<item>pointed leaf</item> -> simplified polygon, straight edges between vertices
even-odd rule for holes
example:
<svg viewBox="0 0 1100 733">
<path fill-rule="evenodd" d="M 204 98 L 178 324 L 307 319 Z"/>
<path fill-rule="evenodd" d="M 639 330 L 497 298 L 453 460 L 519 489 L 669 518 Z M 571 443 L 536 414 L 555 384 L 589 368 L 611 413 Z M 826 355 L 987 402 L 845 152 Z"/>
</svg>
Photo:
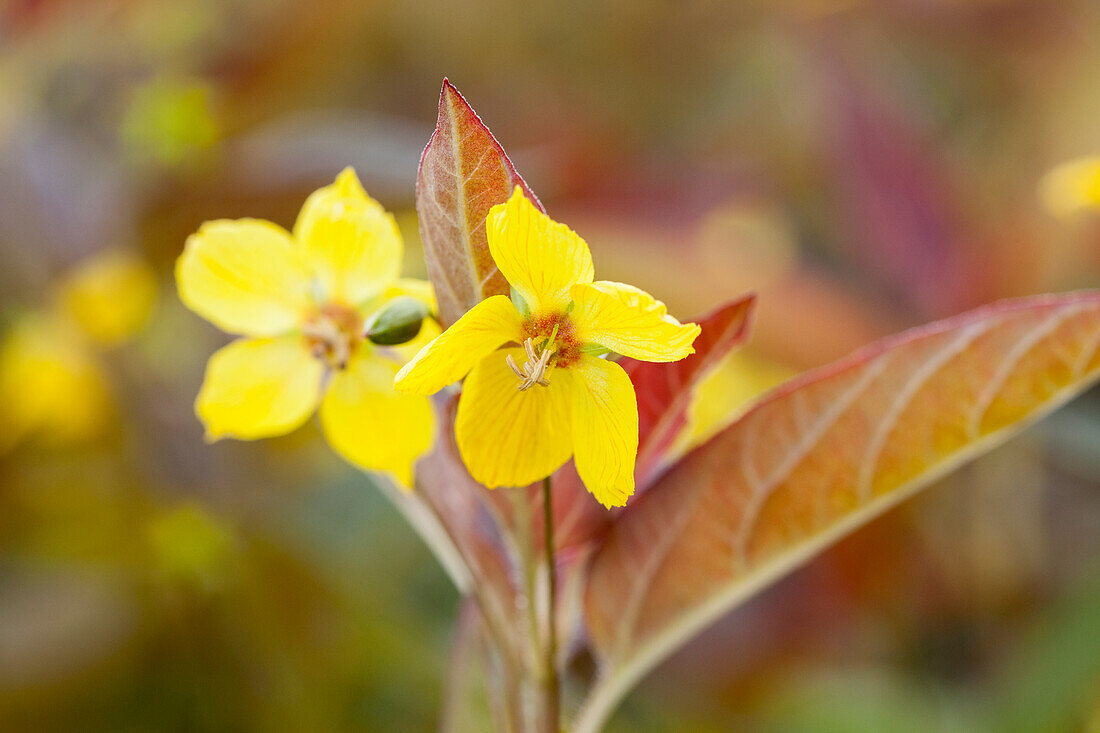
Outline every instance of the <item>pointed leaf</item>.
<svg viewBox="0 0 1100 733">
<path fill-rule="evenodd" d="M 604 663 L 603 675 L 576 730 L 591 732 L 637 679 L 704 626 L 852 530 L 1070 399 L 1100 377 L 1100 293 L 1090 292 L 1004 302 L 888 338 L 830 366 L 800 376 L 766 396 L 744 416 L 679 462 L 620 516 L 594 558 L 586 598 L 586 614 L 594 647 Z"/>
<path fill-rule="evenodd" d="M 736 346 L 740 345 L 748 337 L 756 298 L 755 294 L 750 294 L 716 309 L 696 321 L 702 329 L 694 344 L 695 354 L 676 362 L 658 363 L 626 359 L 619 362 L 630 376 L 638 398 L 640 443 L 635 472 L 637 484 L 648 484 L 659 468 L 673 442 L 684 427 L 693 392 L 700 382 Z"/>
<path fill-rule="evenodd" d="M 509 293 L 509 286 L 492 260 L 486 238 L 485 220 L 491 206 L 506 201 L 516 185 L 521 186 L 526 196 L 542 211 L 541 204 L 517 172 L 502 147 L 456 88 L 445 79 L 441 90 L 437 125 L 423 152 L 417 177 L 416 204 L 429 274 L 435 290 L 443 325 L 447 326 L 480 301 L 492 295 Z"/>
</svg>

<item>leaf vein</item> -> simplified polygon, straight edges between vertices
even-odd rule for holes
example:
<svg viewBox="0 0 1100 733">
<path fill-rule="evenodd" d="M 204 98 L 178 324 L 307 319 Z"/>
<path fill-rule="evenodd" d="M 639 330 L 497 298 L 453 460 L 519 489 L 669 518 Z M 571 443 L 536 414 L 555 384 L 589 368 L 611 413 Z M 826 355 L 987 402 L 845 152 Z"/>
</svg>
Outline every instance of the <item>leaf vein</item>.
<svg viewBox="0 0 1100 733">
<path fill-rule="evenodd" d="M 1073 372 L 1074 381 L 1084 376 L 1085 371 L 1092 359 L 1100 348 L 1100 328 L 1093 335 L 1088 346 L 1083 349 L 1074 365 Z"/>
<path fill-rule="evenodd" d="M 976 439 L 980 434 L 982 421 L 996 399 L 997 395 L 1011 377 L 1014 369 L 1033 347 L 1069 318 L 1081 312 L 1084 308 L 1078 307 L 1062 311 L 1056 311 L 1025 334 L 1023 338 L 1014 345 L 996 371 L 979 396 L 969 422 L 968 435 L 971 439 Z"/>
<path fill-rule="evenodd" d="M 919 367 L 901 389 L 868 443 L 867 449 L 860 466 L 857 495 L 860 505 L 871 498 L 873 491 L 873 481 L 887 440 L 903 414 L 922 387 L 943 367 L 967 348 L 978 338 L 989 330 L 989 325 L 979 322 L 964 329 L 949 343 L 945 347 Z"/>
<path fill-rule="evenodd" d="M 786 457 L 751 496 L 733 543 L 738 561 L 742 567 L 746 566 L 748 542 L 763 505 L 783 478 L 789 475 L 798 464 L 826 433 L 869 387 L 872 382 L 884 371 L 892 359 L 892 354 L 886 354 L 866 367 L 863 375 L 834 402 L 788 452 Z"/>
</svg>

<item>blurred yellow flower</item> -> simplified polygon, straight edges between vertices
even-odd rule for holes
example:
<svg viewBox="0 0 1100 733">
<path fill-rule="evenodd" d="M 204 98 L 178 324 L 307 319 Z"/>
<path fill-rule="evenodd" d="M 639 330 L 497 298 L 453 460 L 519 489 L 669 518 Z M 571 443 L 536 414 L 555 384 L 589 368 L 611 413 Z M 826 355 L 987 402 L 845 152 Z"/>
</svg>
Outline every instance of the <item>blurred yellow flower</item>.
<svg viewBox="0 0 1100 733">
<path fill-rule="evenodd" d="M 108 250 L 88 258 L 63 279 L 58 290 L 58 300 L 60 307 L 81 329 L 89 338 L 103 346 L 113 346 L 123 342 L 135 335 L 148 323 L 157 297 L 156 277 L 150 266 L 132 252 L 121 250 Z"/>
<path fill-rule="evenodd" d="M 60 446 L 89 439 L 98 433 L 110 412 L 108 381 L 91 351 L 73 326 L 54 314 L 38 313 L 23 317 L 17 322 L 0 346 L 0 454 L 22 440 L 33 437 L 48 445 Z"/>
<path fill-rule="evenodd" d="M 794 369 L 763 359 L 743 350 L 735 350 L 724 358 L 721 364 L 702 380 L 691 399 L 686 427 L 677 438 L 676 443 L 669 451 L 671 460 L 704 442 L 738 418 L 764 393 L 792 377 L 797 373 Z"/>
<path fill-rule="evenodd" d="M 1051 214 L 1061 217 L 1066 217 L 1087 209 L 1100 209 L 1100 155 L 1076 159 L 1059 165 L 1046 174 L 1040 184 L 1040 196 L 1044 205 Z"/>
<path fill-rule="evenodd" d="M 19 317 L 0 345 L 0 453 L 29 437 L 51 446 L 67 445 L 91 439 L 99 433 L 111 411 L 110 384 L 93 346 L 115 346 L 133 337 L 147 324 L 157 297 L 156 278 L 151 268 L 134 254 L 121 250 L 106 250 L 89 256 L 60 280 L 48 308 Z"/>
<path fill-rule="evenodd" d="M 292 233 L 266 221 L 250 219 L 209 221 L 190 237 L 175 269 L 180 297 L 190 309 L 226 331 L 244 336 L 212 355 L 195 407 L 211 441 L 225 436 L 251 440 L 288 433 L 304 423 L 320 403 L 320 420 L 327 439 L 335 450 L 359 467 L 393 472 L 404 485 L 412 485 L 412 463 L 431 446 L 434 428 L 430 404 L 426 398 L 401 395 L 393 390 L 393 378 L 410 349 L 377 347 L 364 337 L 364 328 L 398 295 L 408 295 L 433 307 L 431 292 L 423 282 L 399 279 L 403 244 L 392 217 L 364 191 L 352 168 L 347 168 L 331 184 L 316 191 L 305 202 Z M 427 323 L 418 338 L 422 343 L 434 335 Z"/>
<path fill-rule="evenodd" d="M 396 389 L 413 394 L 432 394 L 469 373 L 461 396 L 456 419 L 456 438 L 464 461 L 474 478 L 490 488 L 527 485 L 552 473 L 572 455 L 585 486 L 604 507 L 622 506 L 633 493 L 638 437 L 637 401 L 631 381 L 621 366 L 600 356 L 612 352 L 646 361 L 673 362 L 691 354 L 699 326 L 680 323 L 667 314 L 665 305 L 633 286 L 593 279 L 593 265 L 587 244 L 571 230 L 537 210 L 517 186 L 509 202 L 492 208 L 486 222 L 488 243 L 495 262 L 516 293 L 515 302 L 502 295 L 483 300 L 416 355 L 397 375 Z M 523 347 L 499 348 L 513 342 Z"/>
</svg>

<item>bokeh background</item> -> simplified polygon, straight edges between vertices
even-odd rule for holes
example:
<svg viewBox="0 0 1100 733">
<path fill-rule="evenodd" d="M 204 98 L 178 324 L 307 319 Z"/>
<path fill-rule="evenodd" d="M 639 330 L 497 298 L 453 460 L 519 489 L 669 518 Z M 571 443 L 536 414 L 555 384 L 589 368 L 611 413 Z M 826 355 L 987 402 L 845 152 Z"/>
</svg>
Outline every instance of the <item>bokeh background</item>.
<svg viewBox="0 0 1100 733">
<path fill-rule="evenodd" d="M 752 288 L 761 294 L 755 340 L 711 381 L 698 411 L 700 435 L 725 422 L 745 399 L 797 371 L 825 363 L 879 336 L 1002 297 L 1100 286 L 1100 213 L 1045 177 L 1063 163 L 1100 152 L 1100 8 L 1088 0 L 759 0 L 593 0 L 541 3 L 488 0 L 345 2 L 334 0 L 4 0 L 0 15 L 0 730 L 110 731 L 432 731 L 442 705 L 456 596 L 443 572 L 375 486 L 329 451 L 312 424 L 278 441 L 205 443 L 191 406 L 208 355 L 227 340 L 177 301 L 171 269 L 187 235 L 206 219 L 254 215 L 289 226 L 306 195 L 352 164 L 371 193 L 399 216 L 411 273 L 424 273 L 412 204 L 417 158 L 432 129 L 441 77 L 450 76 L 492 128 L 550 212 L 587 238 L 602 276 L 644 286 L 686 318 Z M 1094 390 L 1025 435 L 867 527 L 721 622 L 647 678 L 613 722 L 613 731 L 1100 731 L 1100 395 Z"/>
</svg>

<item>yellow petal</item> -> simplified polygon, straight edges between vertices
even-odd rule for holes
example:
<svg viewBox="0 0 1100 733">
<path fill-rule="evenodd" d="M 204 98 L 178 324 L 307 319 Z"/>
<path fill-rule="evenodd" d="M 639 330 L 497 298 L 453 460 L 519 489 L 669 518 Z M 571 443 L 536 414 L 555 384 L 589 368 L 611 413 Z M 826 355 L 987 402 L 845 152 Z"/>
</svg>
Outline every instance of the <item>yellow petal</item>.
<svg viewBox="0 0 1100 733">
<path fill-rule="evenodd" d="M 432 284 L 428 281 L 410 278 L 398 278 L 387 287 L 383 294 L 383 299 L 387 300 L 400 295 L 406 295 L 416 298 L 434 312 L 438 309 Z"/>
<path fill-rule="evenodd" d="M 363 469 L 391 471 L 405 487 L 412 487 L 413 462 L 431 447 L 434 435 L 434 421 L 428 397 L 398 394 L 392 387 L 397 365 L 368 349 L 360 349 L 345 371 L 335 373 L 320 407 L 320 417 L 323 429 L 330 445 L 347 460 Z"/>
<path fill-rule="evenodd" d="M 294 236 L 300 243 L 324 299 L 334 299 L 350 305 L 357 305 L 378 294 L 398 276 L 404 249 L 394 218 L 386 212 L 381 205 L 366 195 L 353 169 L 349 167 L 339 174 L 334 183 L 312 193 L 304 204 L 294 228 Z"/>
<path fill-rule="evenodd" d="M 1092 156 L 1069 161 L 1057 166 L 1044 177 L 1039 186 L 1040 197 L 1048 211 L 1055 216 L 1066 217 L 1086 209 L 1100 209 L 1100 156 Z"/>
<path fill-rule="evenodd" d="M 509 353 L 521 364 L 525 357 L 523 349 L 506 349 L 492 354 L 474 368 L 465 382 L 458 406 L 455 429 L 458 447 L 471 476 L 487 487 L 526 486 L 551 474 L 568 459 L 572 450 L 571 430 L 569 417 L 573 383 L 565 370 L 555 369 L 548 373 L 549 387 L 535 386 L 523 393 L 518 390 L 519 380 L 505 362 Z"/>
<path fill-rule="evenodd" d="M 271 339 L 239 339 L 214 353 L 208 363 L 204 380 L 196 401 L 196 412 L 207 428 L 208 438 L 234 437 L 240 439 L 255 439 L 285 434 L 297 428 L 310 416 L 319 399 L 323 368 L 320 362 L 310 355 L 301 336 L 294 335 Z"/>
<path fill-rule="evenodd" d="M 274 336 L 290 330 L 300 322 L 309 305 L 306 295 L 307 282 L 297 262 L 290 238 L 284 230 L 266 221 L 250 219 L 209 221 L 187 240 L 185 250 L 177 262 L 176 276 L 180 297 L 189 308 L 227 332 L 256 336 Z"/>
<path fill-rule="evenodd" d="M 625 284 L 601 281 L 592 284 L 575 286 L 571 292 L 575 305 L 572 316 L 577 328 L 576 337 L 583 342 L 598 344 L 619 354 L 645 361 L 658 362 L 677 361 L 695 352 L 692 345 L 701 330 L 695 323 L 681 324 L 668 314 L 664 304 L 643 291 Z"/>
<path fill-rule="evenodd" d="M 634 468 L 638 447 L 638 410 L 634 388 L 627 374 L 617 363 L 585 355 L 569 372 L 576 385 L 571 391 L 573 397 L 572 414 L 573 448 L 577 471 L 584 484 L 597 500 L 607 508 L 623 506 L 634 491 Z"/>
<path fill-rule="evenodd" d="M 522 317 L 507 297 L 498 294 L 479 303 L 425 347 L 396 375 L 395 388 L 404 393 L 429 395 L 462 378 L 483 358 L 509 341 L 521 342 L 523 338 Z"/>
<path fill-rule="evenodd" d="M 518 186 L 506 204 L 498 204 L 491 209 L 486 220 L 488 242 L 491 254 L 500 271 L 535 313 L 563 312 L 569 304 L 571 286 L 580 283 L 590 283 L 593 279 L 593 264 L 587 243 L 565 225 L 558 223 L 539 211 L 523 194 Z"/>
<path fill-rule="evenodd" d="M 157 294 L 156 275 L 150 266 L 132 253 L 121 250 L 107 250 L 96 254 L 83 261 L 62 282 L 57 295 L 61 306 L 89 337 L 101 344 L 109 346 L 119 344 L 137 333 L 148 322 Z"/>
</svg>

